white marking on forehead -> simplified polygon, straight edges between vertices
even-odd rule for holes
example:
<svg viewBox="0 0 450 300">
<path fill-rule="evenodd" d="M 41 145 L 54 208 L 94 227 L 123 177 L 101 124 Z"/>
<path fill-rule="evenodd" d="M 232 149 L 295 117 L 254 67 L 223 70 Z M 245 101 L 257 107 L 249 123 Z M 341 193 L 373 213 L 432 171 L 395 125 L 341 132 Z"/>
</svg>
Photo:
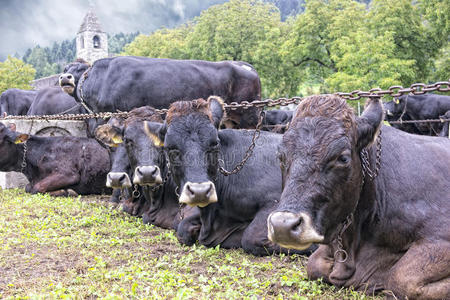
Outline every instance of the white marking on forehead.
<svg viewBox="0 0 450 300">
<path fill-rule="evenodd" d="M 241 67 L 248 71 L 252 71 L 252 68 L 246 65 L 241 65 Z"/>
</svg>

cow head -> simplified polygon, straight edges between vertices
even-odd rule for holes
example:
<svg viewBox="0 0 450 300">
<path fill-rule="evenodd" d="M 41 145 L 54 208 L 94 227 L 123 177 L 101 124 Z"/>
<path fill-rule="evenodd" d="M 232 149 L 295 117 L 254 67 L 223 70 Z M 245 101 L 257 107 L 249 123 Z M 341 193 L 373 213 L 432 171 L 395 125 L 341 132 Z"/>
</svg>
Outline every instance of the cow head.
<svg viewBox="0 0 450 300">
<path fill-rule="evenodd" d="M 383 109 L 379 99 L 372 99 L 361 117 L 355 117 L 353 110 L 348 106 L 345 100 L 333 95 L 310 96 L 301 102 L 295 113 L 290 127 L 283 137 L 279 152 L 284 187 L 281 197 L 279 206 L 268 218 L 268 235 L 270 240 L 284 247 L 302 250 L 307 248 L 313 243 L 330 243 L 336 235 L 341 223 L 354 211 L 359 200 L 363 179 L 360 155 L 361 150 L 375 141 L 383 119 Z"/>
<path fill-rule="evenodd" d="M 76 98 L 76 88 L 81 77 L 84 72 L 88 69 L 90 65 L 85 61 L 81 59 L 76 60 L 78 61 L 69 64 L 64 68 L 63 73 L 59 78 L 59 84 L 62 90 L 66 93 Z"/>
<path fill-rule="evenodd" d="M 163 142 L 159 137 L 161 129 L 164 128 L 162 117 L 152 108 L 147 106 L 134 109 L 130 112 L 129 116 L 121 125 L 115 124 L 107 124 L 98 127 L 96 131 L 96 137 L 106 144 L 113 147 L 123 144 L 127 152 L 131 168 L 134 172 L 133 183 L 140 185 L 154 186 L 162 183 L 162 170 L 165 166 L 165 162 L 163 150 Z"/>
<path fill-rule="evenodd" d="M 105 145 L 110 147 L 111 168 L 107 176 L 106 186 L 112 188 L 120 189 L 129 188 L 132 186 L 130 178 L 128 174 L 130 173 L 130 165 L 126 149 L 122 142 L 122 136 L 115 134 L 116 131 L 121 132 L 123 129 L 124 120 L 120 118 L 111 118 L 106 125 L 102 125 L 96 128 L 95 133 L 96 138 Z"/>
<path fill-rule="evenodd" d="M 398 119 L 402 114 L 405 109 L 408 95 L 403 95 L 383 104 L 387 119 Z"/>
<path fill-rule="evenodd" d="M 218 131 L 224 112 L 222 99 L 215 96 L 210 96 L 206 102 L 203 98 L 191 101 L 181 101 L 173 103 L 170 107 L 166 118 L 167 128 L 164 141 L 166 154 L 169 160 L 171 173 L 175 182 L 181 189 L 179 198 L 179 202 L 193 206 L 204 207 L 211 203 L 218 202 L 214 181 L 218 174 L 218 163 L 220 146 L 220 142 L 218 136 Z"/>
<path fill-rule="evenodd" d="M 19 149 L 16 144 L 20 144 L 28 140 L 29 136 L 30 135 L 17 133 L 15 124 L 11 123 L 6 126 L 2 123 L 0 123 L 0 171 L 16 171 L 20 165 L 22 157 Z"/>
</svg>

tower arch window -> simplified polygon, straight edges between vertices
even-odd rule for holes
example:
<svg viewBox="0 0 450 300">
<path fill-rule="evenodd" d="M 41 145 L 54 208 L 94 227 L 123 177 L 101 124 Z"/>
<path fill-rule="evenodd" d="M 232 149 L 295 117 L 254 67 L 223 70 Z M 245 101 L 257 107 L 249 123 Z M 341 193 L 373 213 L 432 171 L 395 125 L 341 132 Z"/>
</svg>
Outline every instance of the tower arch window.
<svg viewBox="0 0 450 300">
<path fill-rule="evenodd" d="M 94 48 L 100 48 L 100 40 L 99 36 L 95 35 L 93 38 L 93 44 Z"/>
</svg>

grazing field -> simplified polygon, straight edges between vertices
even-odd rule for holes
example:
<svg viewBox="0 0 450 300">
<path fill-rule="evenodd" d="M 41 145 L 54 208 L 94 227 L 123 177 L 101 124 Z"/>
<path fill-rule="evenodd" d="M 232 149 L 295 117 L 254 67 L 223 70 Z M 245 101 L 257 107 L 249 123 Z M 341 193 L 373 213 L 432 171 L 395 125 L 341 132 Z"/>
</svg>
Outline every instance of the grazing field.
<svg viewBox="0 0 450 300">
<path fill-rule="evenodd" d="M 172 231 L 141 224 L 141 220 L 127 215 L 107 202 L 105 197 L 55 198 L 45 195 L 30 195 L 21 190 L 0 191 L 0 298 L 16 298 L 20 297 L 41 298 L 155 298 L 197 299 L 202 298 L 227 299 L 233 298 L 282 299 L 379 299 L 349 290 L 340 290 L 320 282 L 307 280 L 305 268 L 306 258 L 298 256 L 275 255 L 268 257 L 256 257 L 246 254 L 242 250 L 208 249 L 201 246 L 188 247 L 179 245 Z"/>
</svg>

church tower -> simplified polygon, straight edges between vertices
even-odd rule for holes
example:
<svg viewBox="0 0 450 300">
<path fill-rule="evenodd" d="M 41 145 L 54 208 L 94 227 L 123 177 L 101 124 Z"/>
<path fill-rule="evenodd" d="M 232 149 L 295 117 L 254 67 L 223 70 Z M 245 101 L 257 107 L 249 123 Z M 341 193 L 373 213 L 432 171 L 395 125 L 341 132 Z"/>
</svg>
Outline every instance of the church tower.
<svg viewBox="0 0 450 300">
<path fill-rule="evenodd" d="M 81 58 L 87 61 L 91 64 L 98 59 L 108 57 L 108 45 L 107 34 L 103 31 L 101 27 L 98 18 L 91 7 L 85 16 L 77 34 L 76 41 L 77 54 L 76 58 Z"/>
</svg>

